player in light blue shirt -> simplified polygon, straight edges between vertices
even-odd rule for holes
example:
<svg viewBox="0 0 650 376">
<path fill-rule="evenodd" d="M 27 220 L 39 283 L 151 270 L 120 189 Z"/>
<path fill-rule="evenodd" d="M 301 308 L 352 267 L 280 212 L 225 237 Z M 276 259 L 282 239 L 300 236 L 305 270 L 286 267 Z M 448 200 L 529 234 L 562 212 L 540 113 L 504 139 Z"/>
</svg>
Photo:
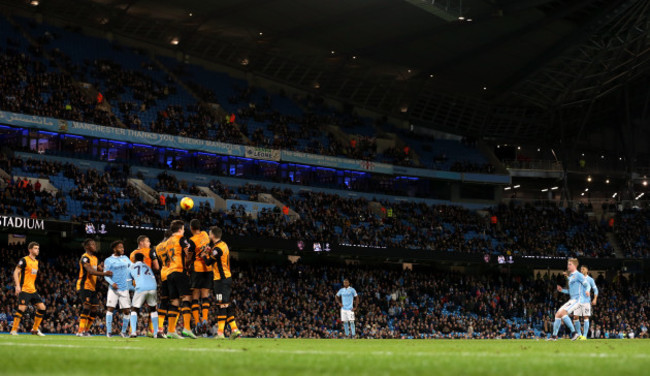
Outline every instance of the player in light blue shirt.
<svg viewBox="0 0 650 376">
<path fill-rule="evenodd" d="M 562 321 L 571 332 L 571 340 L 574 341 L 580 336 L 576 331 L 572 321 L 569 316 L 577 310 L 581 308 L 580 300 L 584 290 L 586 290 L 585 294 L 589 296 L 591 287 L 587 282 L 583 274 L 577 271 L 578 264 L 578 260 L 574 258 L 570 258 L 567 265 L 569 274 L 568 278 L 569 286 L 568 290 L 562 288 L 559 284 L 557 288 L 559 292 L 568 293 L 570 296 L 570 300 L 566 303 L 557 311 L 553 328 L 553 335 L 547 340 L 557 340 L 557 336 Z"/>
<path fill-rule="evenodd" d="M 122 325 L 121 336 L 126 338 L 129 322 L 129 311 L 131 307 L 131 302 L 129 292 L 133 287 L 129 267 L 132 263 L 128 257 L 124 255 L 124 246 L 123 242 L 118 240 L 111 244 L 113 255 L 107 258 L 104 262 L 104 270 L 113 272 L 112 277 L 106 276 L 104 278 L 110 286 L 108 290 L 106 308 L 107 306 L 106 320 L 107 336 L 110 337 L 112 333 L 113 312 L 119 303 L 120 308 L 122 312 Z"/>
<path fill-rule="evenodd" d="M 354 312 L 358 304 L 358 296 L 356 290 L 350 286 L 350 283 L 348 279 L 344 279 L 343 284 L 344 287 L 339 290 L 336 295 L 336 299 L 341 307 L 341 321 L 343 321 L 345 335 L 353 337 L 355 336 L 355 321 Z"/>
<path fill-rule="evenodd" d="M 140 309 L 145 301 L 150 308 L 150 315 L 153 326 L 153 333 L 154 338 L 166 338 L 158 332 L 158 314 L 156 310 L 157 300 L 157 283 L 154 273 L 148 265 L 144 263 L 144 256 L 141 252 L 134 255 L 136 262 L 129 267 L 129 271 L 131 276 L 135 282 L 135 293 L 133 297 L 133 305 L 131 309 L 130 324 L 131 322 L 131 338 L 137 337 L 137 319 Z"/>
<path fill-rule="evenodd" d="M 581 265 L 580 272 L 584 275 L 585 279 L 592 289 L 590 295 L 594 296 L 592 301 L 586 293 L 586 288 L 582 293 L 580 299 L 581 309 L 574 313 L 574 325 L 578 334 L 580 334 L 579 340 L 586 340 L 589 332 L 590 323 L 589 319 L 591 315 L 592 305 L 596 304 L 599 291 L 593 278 L 588 275 L 589 270 L 586 265 Z M 580 317 L 583 317 L 584 327 L 584 335 L 581 331 L 580 322 Z"/>
</svg>

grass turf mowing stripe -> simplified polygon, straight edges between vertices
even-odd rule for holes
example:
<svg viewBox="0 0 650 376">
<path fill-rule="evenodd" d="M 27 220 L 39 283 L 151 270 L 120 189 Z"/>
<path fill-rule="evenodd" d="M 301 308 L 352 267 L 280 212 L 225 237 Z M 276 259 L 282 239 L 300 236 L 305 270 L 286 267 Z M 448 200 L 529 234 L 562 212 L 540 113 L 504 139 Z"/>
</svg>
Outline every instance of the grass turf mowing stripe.
<svg viewBox="0 0 650 376">
<path fill-rule="evenodd" d="M 236 341 L 207 339 L 191 340 L 156 340 L 144 338 L 130 339 L 98 337 L 84 338 L 53 336 L 37 337 L 26 335 L 14 337 L 0 335 L 0 375 L 57 375 L 73 376 L 129 374 L 138 376 L 204 373 L 225 373 L 229 376 L 250 375 L 291 375 L 295 374 L 339 376 L 348 374 L 373 376 L 388 375 L 407 375 L 440 373 L 446 376 L 465 375 L 487 375 L 502 376 L 519 375 L 544 376 L 572 370 L 590 376 L 632 375 L 645 374 L 650 367 L 650 340 L 591 340 L 586 342 L 518 340 L 454 341 L 450 340 L 314 340 L 292 339 L 245 339 Z"/>
</svg>

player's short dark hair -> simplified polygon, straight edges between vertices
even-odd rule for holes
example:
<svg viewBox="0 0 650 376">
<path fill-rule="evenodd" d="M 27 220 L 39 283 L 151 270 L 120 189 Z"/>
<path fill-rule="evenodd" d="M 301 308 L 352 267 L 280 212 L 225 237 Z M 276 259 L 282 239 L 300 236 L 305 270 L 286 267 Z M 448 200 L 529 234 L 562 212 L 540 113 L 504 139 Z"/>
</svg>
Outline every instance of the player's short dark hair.
<svg viewBox="0 0 650 376">
<path fill-rule="evenodd" d="M 211 228 L 210 226 L 210 231 L 215 237 L 220 238 L 221 238 L 223 233 L 221 228 L 217 226 L 212 226 Z"/>
<path fill-rule="evenodd" d="M 139 244 L 144 241 L 144 240 L 149 238 L 148 236 L 144 235 L 139 235 L 137 239 L 137 243 Z"/>
<path fill-rule="evenodd" d="M 583 265 L 580 266 L 580 268 L 587 268 L 585 269 L 590 270 L 588 266 L 583 264 Z"/>
<path fill-rule="evenodd" d="M 190 222 L 190 226 L 191 230 L 200 230 L 201 226 L 201 224 L 199 220 L 197 219 L 192 219 Z"/>
<path fill-rule="evenodd" d="M 173 234 L 181 230 L 184 226 L 184 221 L 180 220 L 173 220 L 170 226 L 170 230 L 172 234 Z"/>
<path fill-rule="evenodd" d="M 344 278 L 343 281 L 343 282 L 347 281 L 350 282 L 348 278 Z"/>
<path fill-rule="evenodd" d="M 88 246 L 90 242 L 94 242 L 94 239 L 90 238 L 85 239 L 82 243 L 82 244 L 84 248 L 88 247 Z"/>
<path fill-rule="evenodd" d="M 134 257 L 136 261 L 144 261 L 144 254 L 140 253 L 136 253 Z"/>
<path fill-rule="evenodd" d="M 121 240 L 117 240 L 113 242 L 112 241 L 110 248 L 112 249 L 110 250 L 115 250 L 116 247 L 121 244 L 123 245 L 125 243 Z"/>
<path fill-rule="evenodd" d="M 37 246 L 40 246 L 39 243 L 35 242 L 30 242 L 28 245 L 28 249 L 30 250 Z"/>
</svg>

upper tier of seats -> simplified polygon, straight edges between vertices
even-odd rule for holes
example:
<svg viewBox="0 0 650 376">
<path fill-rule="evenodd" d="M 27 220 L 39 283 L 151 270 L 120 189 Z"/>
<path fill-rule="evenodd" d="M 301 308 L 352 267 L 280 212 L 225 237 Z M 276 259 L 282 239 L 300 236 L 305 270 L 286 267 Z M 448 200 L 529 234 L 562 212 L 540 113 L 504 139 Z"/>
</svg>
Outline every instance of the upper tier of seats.
<svg viewBox="0 0 650 376">
<path fill-rule="evenodd" d="M 393 146 L 378 148 L 376 137 L 380 128 L 391 128 L 385 124 L 329 108 L 318 97 L 292 97 L 249 86 L 247 82 L 218 72 L 209 71 L 197 65 L 184 65 L 165 57 L 154 58 L 144 51 L 118 45 L 107 40 L 83 35 L 74 30 L 39 24 L 29 19 L 15 18 L 16 28 L 5 17 L 0 17 L 0 27 L 5 37 L 0 42 L 0 66 L 5 74 L 0 81 L 0 110 L 108 125 L 197 138 L 291 150 L 442 170 L 493 172 L 486 159 L 472 144 L 449 140 L 422 140 L 405 136 L 392 141 Z M 205 103 L 218 103 L 222 110 L 218 110 Z M 29 42 L 23 34 L 29 35 Z"/>
</svg>

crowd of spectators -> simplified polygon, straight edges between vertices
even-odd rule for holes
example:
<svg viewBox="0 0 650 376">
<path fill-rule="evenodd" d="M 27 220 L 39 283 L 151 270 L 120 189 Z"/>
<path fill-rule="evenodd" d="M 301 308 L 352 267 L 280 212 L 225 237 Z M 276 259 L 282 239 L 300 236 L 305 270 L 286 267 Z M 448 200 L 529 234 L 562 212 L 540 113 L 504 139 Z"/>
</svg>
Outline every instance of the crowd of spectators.
<svg viewBox="0 0 650 376">
<path fill-rule="evenodd" d="M 81 121 L 109 126 L 116 126 L 119 122 L 117 118 L 97 103 L 96 99 L 84 92 L 80 86 L 66 73 L 48 71 L 46 62 L 33 58 L 24 52 L 20 52 L 11 49 L 3 50 L 0 45 L 0 69 L 3 73 L 0 79 L 0 109 L 5 111 L 77 121 Z"/>
<path fill-rule="evenodd" d="M 140 51 L 111 44 L 110 48 L 115 49 L 115 60 L 102 56 L 94 56 L 90 49 L 87 55 L 78 56 L 83 46 L 62 47 L 61 40 L 67 38 L 67 31 L 45 31 L 29 21 L 22 24 L 37 43 L 25 50 L 14 49 L 8 45 L 0 51 L 0 67 L 5 73 L 0 81 L 3 94 L 0 98 L 0 109 L 9 111 L 146 131 L 240 144 L 248 143 L 254 146 L 300 151 L 317 154 L 383 162 L 406 166 L 420 166 L 412 148 L 393 147 L 378 153 L 376 137 L 366 135 L 376 132 L 377 121 L 373 124 L 348 110 L 342 112 L 328 108 L 316 99 L 292 98 L 294 106 L 302 105 L 308 110 L 297 114 L 282 113 L 273 105 L 274 99 L 270 94 L 259 95 L 259 89 L 246 85 L 239 86 L 233 83 L 232 94 L 228 101 L 239 108 L 233 113 L 226 115 L 204 103 L 217 101 L 214 91 L 192 81 L 188 84 L 200 99 L 194 100 L 172 76 L 162 71 Z M 493 173 L 494 167 L 460 160 L 450 167 L 454 171 Z M 329 126 L 335 126 L 343 132 L 336 136 Z"/>
<path fill-rule="evenodd" d="M 650 257 L 650 239 L 648 235 L 650 227 L 650 210 L 642 210 L 628 209 L 618 214 L 615 218 L 613 229 L 622 247 L 625 251 L 626 257 L 645 258 Z"/>
<path fill-rule="evenodd" d="M 498 223 L 494 227 L 497 231 L 497 235 L 504 238 L 504 242 L 509 243 L 523 254 L 541 254 L 546 255 L 561 254 L 592 257 L 611 257 L 615 253 L 613 247 L 608 241 L 606 235 L 609 229 L 605 224 L 589 219 L 587 212 L 584 208 L 571 209 L 558 207 L 557 205 L 540 203 L 536 205 L 507 205 L 503 204 L 490 212 L 496 217 Z"/>
<path fill-rule="evenodd" d="M 0 164 L 11 171 L 12 167 L 35 173 L 44 178 L 53 175 L 62 175 L 74 182 L 68 190 L 59 190 L 56 194 L 35 190 L 31 183 L 22 188 L 23 182 L 11 181 L 0 193 L 6 198 L 0 205 L 1 212 L 38 218 L 61 218 L 70 213 L 70 220 L 148 226 L 163 228 L 170 219 L 198 217 L 207 225 L 220 225 L 235 235 L 332 242 L 366 246 L 403 248 L 482 254 L 611 257 L 616 253 L 606 237 L 609 226 L 589 218 L 586 208 L 563 208 L 550 204 L 505 204 L 483 211 L 475 211 L 452 205 L 432 205 L 407 201 L 377 201 L 306 190 L 294 191 L 289 189 L 269 188 L 254 184 L 232 187 L 215 180 L 209 182 L 209 188 L 222 198 L 259 202 L 261 193 L 270 194 L 283 205 L 273 210 L 265 210 L 258 213 L 246 212 L 243 206 L 229 207 L 222 212 L 204 204 L 189 212 L 176 212 L 179 196 L 186 194 L 205 196 L 205 192 L 169 173 L 161 173 L 152 185 L 160 194 L 158 206 L 147 203 L 138 190 L 127 183 L 128 166 L 108 165 L 105 171 L 83 171 L 69 163 L 14 159 L 0 159 Z M 644 239 L 645 222 L 621 220 L 615 228 L 629 257 L 644 257 L 649 254 L 640 251 L 639 241 Z M 82 211 L 67 211 L 66 197 L 80 203 Z M 628 240 L 634 234 L 639 234 L 634 242 Z M 288 209 L 298 214 L 289 216 Z M 642 220 L 646 214 L 635 215 Z"/>
<path fill-rule="evenodd" d="M 526 338 L 545 337 L 551 331 L 554 312 L 566 301 L 566 296 L 556 291 L 556 285 L 564 283 L 559 275 L 516 276 L 500 274 L 465 275 L 447 271 L 418 270 L 410 271 L 384 265 L 354 265 L 354 273 L 349 265 L 253 262 L 246 263 L 233 260 L 233 302 L 236 308 L 236 319 L 245 337 L 270 338 L 339 338 L 343 335 L 338 306 L 335 301 L 335 294 L 341 286 L 343 278 L 349 278 L 359 295 L 359 305 L 356 310 L 358 338 Z M 607 272 L 595 278 L 601 292 L 593 309 L 590 338 L 647 338 L 650 297 L 648 281 L 638 277 Z M 37 288 L 47 307 L 47 314 L 42 326 L 43 333 L 75 333 L 80 307 L 74 287 L 78 272 L 77 253 L 73 250 L 42 245 Z M 19 258 L 25 255 L 24 246 L 10 246 L 0 249 L 0 331 L 7 331 L 11 324 L 16 303 L 11 275 Z M 94 334 L 104 334 L 103 315 L 107 285 L 100 278 L 97 289 L 100 295 L 100 315 L 93 329 Z M 100 261 L 109 256 L 104 250 L 99 256 Z M 210 315 L 212 325 L 217 317 Z M 29 319 L 20 324 L 29 326 Z"/>
</svg>

